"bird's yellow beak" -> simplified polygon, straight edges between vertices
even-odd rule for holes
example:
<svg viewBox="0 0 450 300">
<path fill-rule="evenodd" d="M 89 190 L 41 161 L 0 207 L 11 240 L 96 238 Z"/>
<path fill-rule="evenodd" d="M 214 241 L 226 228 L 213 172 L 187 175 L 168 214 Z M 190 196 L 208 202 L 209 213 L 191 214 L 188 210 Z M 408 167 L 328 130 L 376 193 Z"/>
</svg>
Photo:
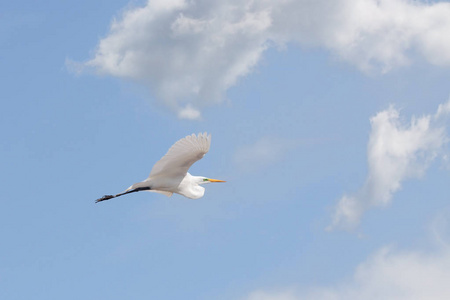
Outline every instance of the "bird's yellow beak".
<svg viewBox="0 0 450 300">
<path fill-rule="evenodd" d="M 208 181 L 213 182 L 226 182 L 226 181 L 215 179 L 208 179 Z"/>
</svg>

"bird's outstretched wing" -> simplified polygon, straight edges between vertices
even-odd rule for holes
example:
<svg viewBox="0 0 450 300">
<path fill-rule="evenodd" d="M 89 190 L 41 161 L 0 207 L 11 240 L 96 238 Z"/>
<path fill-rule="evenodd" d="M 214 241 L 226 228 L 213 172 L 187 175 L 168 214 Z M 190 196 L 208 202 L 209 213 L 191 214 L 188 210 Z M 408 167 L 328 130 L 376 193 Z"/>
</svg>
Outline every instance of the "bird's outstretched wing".
<svg viewBox="0 0 450 300">
<path fill-rule="evenodd" d="M 153 167 L 150 173 L 149 177 L 166 176 L 184 176 L 188 171 L 192 164 L 201 159 L 209 151 L 211 140 L 211 135 L 208 136 L 206 132 L 197 135 L 193 134 L 177 141 L 168 151 Z"/>
</svg>

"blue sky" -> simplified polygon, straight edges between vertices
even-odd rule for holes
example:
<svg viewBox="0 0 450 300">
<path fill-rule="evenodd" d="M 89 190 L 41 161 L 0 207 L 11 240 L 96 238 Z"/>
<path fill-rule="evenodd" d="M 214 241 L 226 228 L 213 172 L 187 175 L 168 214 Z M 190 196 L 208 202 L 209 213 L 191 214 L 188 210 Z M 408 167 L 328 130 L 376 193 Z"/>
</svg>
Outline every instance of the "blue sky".
<svg viewBox="0 0 450 300">
<path fill-rule="evenodd" d="M 44 5 L 29 1 L 0 4 L 1 79 L 0 178 L 3 185 L 0 215 L 0 299 L 225 299 L 248 300 L 346 299 L 447 299 L 450 258 L 450 227 L 448 135 L 450 112 L 448 80 L 450 73 L 450 4 L 445 1 L 370 0 L 308 1 L 191 1 L 173 0 L 72 2 L 48 1 Z M 105 194 L 117 193 L 147 177 L 152 166 L 175 141 L 189 134 L 206 131 L 212 134 L 211 151 L 190 169 L 192 174 L 227 180 L 225 184 L 209 184 L 204 197 L 197 200 L 141 192 L 98 204 L 93 201 Z"/>
</svg>

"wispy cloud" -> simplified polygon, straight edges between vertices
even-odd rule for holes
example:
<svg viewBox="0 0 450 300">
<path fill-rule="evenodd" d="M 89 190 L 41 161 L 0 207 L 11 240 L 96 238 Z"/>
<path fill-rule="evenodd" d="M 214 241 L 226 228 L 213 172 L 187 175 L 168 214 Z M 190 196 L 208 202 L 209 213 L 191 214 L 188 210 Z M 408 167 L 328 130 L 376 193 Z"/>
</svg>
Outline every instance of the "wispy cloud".
<svg viewBox="0 0 450 300">
<path fill-rule="evenodd" d="M 349 230 L 358 224 L 363 213 L 372 207 L 388 205 L 392 200 L 393 194 L 400 189 L 403 181 L 409 178 L 416 178 L 422 176 L 430 163 L 442 150 L 448 139 L 446 134 L 445 127 L 440 122 L 443 117 L 448 115 L 450 102 L 440 105 L 435 115 L 428 115 L 418 118 L 412 117 L 410 124 L 404 124 L 400 118 L 398 111 L 392 106 L 371 118 L 372 129 L 368 146 L 368 175 L 364 185 L 356 194 L 343 196 L 339 201 L 335 209 L 332 223 L 328 229 L 340 228 Z"/>
<path fill-rule="evenodd" d="M 92 68 L 100 73 L 133 80 L 148 86 L 159 100 L 171 108 L 182 118 L 199 118 L 201 107 L 223 101 L 226 90 L 235 84 L 237 80 L 251 72 L 261 59 L 264 51 L 270 46 L 291 43 L 326 48 L 339 57 L 365 71 L 378 70 L 385 72 L 395 67 L 409 63 L 411 53 L 418 53 L 431 63 L 450 66 L 450 3 L 434 3 L 409 0 L 338 0 L 334 1 L 314 0 L 265 0 L 261 1 L 245 0 L 192 1 L 186 0 L 149 0 L 144 6 L 130 8 L 112 23 L 109 33 L 100 40 L 92 58 L 82 65 L 86 68 Z"/>
<path fill-rule="evenodd" d="M 269 292 L 264 291 L 260 290 L 262 291 L 255 291 L 250 294 L 245 300 L 297 300 L 300 299 L 296 297 L 294 291 L 289 290 L 285 291 Z"/>
<path fill-rule="evenodd" d="M 263 290 L 255 291 L 248 296 L 245 300 L 311 300 L 315 299 L 328 300 L 377 300 L 381 299 L 392 300 L 446 300 L 450 294 L 450 286 L 447 281 L 450 276 L 450 251 L 446 250 L 429 253 L 423 253 L 416 251 L 396 251 L 390 247 L 384 247 L 358 266 L 350 279 L 341 282 L 334 286 L 328 287 L 318 287 L 303 291 L 294 292 L 293 289 L 280 292 L 267 292 Z"/>
<path fill-rule="evenodd" d="M 356 300 L 364 299 L 369 300 L 426 300 L 430 299 L 437 300 L 446 300 L 450 294 L 450 286 L 447 281 L 450 276 L 450 248 L 448 230 L 450 218 L 450 211 L 446 208 L 437 215 L 431 223 L 430 242 L 436 246 L 426 251 L 421 251 L 412 249 L 406 250 L 399 250 L 392 246 L 384 246 L 375 251 L 357 266 L 349 277 L 343 278 L 332 284 L 305 287 L 295 286 L 274 289 L 262 288 L 255 290 L 241 299 L 246 300 Z"/>
<path fill-rule="evenodd" d="M 252 144 L 240 147 L 236 152 L 234 158 L 234 162 L 237 167 L 243 171 L 257 171 L 272 164 L 282 160 L 289 150 L 293 149 L 298 144 L 294 141 L 275 137 L 266 137 L 261 138 Z"/>
</svg>

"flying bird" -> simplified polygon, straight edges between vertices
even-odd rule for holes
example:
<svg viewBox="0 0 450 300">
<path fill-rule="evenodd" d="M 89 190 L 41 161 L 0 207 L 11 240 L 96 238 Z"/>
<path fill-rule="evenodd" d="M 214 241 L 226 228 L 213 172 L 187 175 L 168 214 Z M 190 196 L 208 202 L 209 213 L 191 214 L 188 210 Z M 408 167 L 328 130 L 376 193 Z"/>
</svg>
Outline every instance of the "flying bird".
<svg viewBox="0 0 450 300">
<path fill-rule="evenodd" d="M 142 191 L 146 191 L 160 193 L 170 197 L 173 193 L 177 193 L 191 199 L 197 199 L 203 197 L 205 190 L 201 185 L 213 182 L 226 182 L 222 180 L 213 179 L 201 176 L 192 176 L 188 171 L 192 164 L 201 159 L 209 151 L 211 140 L 211 136 L 206 133 L 193 134 L 177 141 L 168 151 L 153 167 L 148 178 L 141 182 L 135 183 L 123 192 L 115 195 L 106 195 L 96 200 L 96 203 L 131 193 Z"/>
</svg>

